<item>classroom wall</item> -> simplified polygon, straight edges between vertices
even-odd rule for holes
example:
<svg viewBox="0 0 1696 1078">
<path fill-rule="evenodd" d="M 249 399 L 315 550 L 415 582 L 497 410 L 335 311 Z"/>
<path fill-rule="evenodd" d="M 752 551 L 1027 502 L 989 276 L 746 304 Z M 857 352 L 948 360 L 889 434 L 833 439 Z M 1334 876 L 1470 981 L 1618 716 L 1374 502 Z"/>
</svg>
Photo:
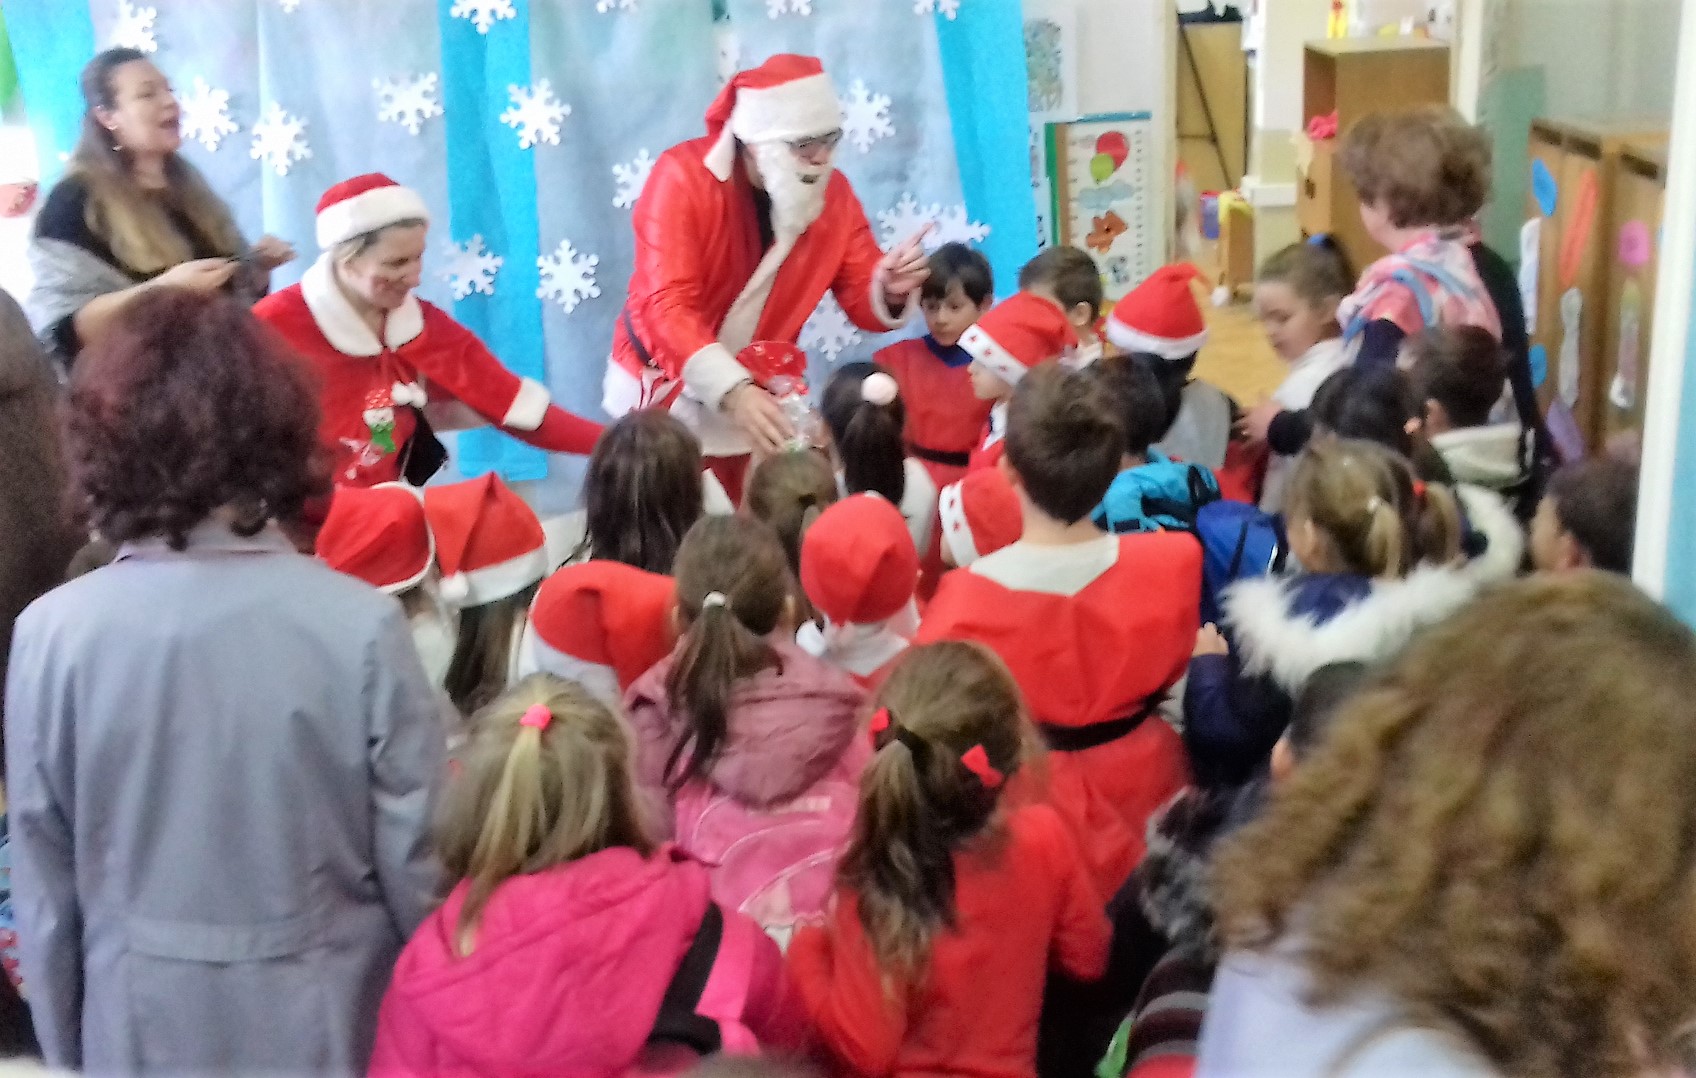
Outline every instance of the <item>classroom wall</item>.
<svg viewBox="0 0 1696 1078">
<path fill-rule="evenodd" d="M 1549 115 L 1593 118 L 1670 117 L 1675 72 L 1679 0 L 1512 0 L 1508 17 L 1509 63 L 1546 68 L 1545 109 Z"/>
</svg>

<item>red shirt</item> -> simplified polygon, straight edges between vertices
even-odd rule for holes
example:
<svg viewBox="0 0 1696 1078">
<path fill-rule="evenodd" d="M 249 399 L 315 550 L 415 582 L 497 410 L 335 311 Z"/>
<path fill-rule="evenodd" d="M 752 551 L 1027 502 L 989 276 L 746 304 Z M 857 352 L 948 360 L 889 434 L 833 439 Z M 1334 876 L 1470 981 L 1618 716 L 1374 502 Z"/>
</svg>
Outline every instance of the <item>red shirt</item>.
<svg viewBox="0 0 1696 1078">
<path fill-rule="evenodd" d="M 981 1078 L 1032 1078 L 1035 1074 L 1037 1029 L 1046 978 L 1052 965 L 1081 980 L 1098 979 L 1105 971 L 1111 934 L 1100 897 L 1088 877 L 1071 834 L 1051 808 L 1033 804 L 1010 814 L 1003 841 L 987 840 L 979 850 L 956 852 L 956 926 L 935 936 L 925 977 L 919 986 L 889 989 L 859 920 L 857 895 L 843 890 L 826 926 L 804 929 L 793 939 L 788 955 L 790 971 L 814 1023 L 818 1038 L 840 1071 L 865 1075 L 969 1074 Z"/>
<path fill-rule="evenodd" d="M 889 369 L 898 382 L 906 409 L 906 437 L 911 446 L 943 453 L 970 454 L 980 443 L 983 429 L 993 403 L 977 399 L 972 389 L 969 365 L 951 366 L 937 355 L 927 337 L 902 341 L 878 351 L 873 360 Z"/>
</svg>

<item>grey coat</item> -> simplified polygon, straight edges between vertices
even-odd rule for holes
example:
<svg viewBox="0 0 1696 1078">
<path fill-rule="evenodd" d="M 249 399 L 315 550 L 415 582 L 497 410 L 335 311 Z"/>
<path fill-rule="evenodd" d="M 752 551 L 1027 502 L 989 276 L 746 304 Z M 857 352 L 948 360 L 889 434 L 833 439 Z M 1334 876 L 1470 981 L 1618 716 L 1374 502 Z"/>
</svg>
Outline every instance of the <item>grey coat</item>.
<svg viewBox="0 0 1696 1078">
<path fill-rule="evenodd" d="M 58 588 L 29 607 L 17 623 L 7 695 L 7 768 L 17 928 L 34 1017 L 49 1064 L 104 1074 L 363 1074 L 380 1003 L 400 947 L 431 908 L 439 873 L 426 848 L 426 825 L 443 765 L 443 719 L 396 602 L 295 552 L 275 529 L 248 540 L 207 522 L 178 554 L 159 542 L 132 543 L 113 564 Z"/>
</svg>

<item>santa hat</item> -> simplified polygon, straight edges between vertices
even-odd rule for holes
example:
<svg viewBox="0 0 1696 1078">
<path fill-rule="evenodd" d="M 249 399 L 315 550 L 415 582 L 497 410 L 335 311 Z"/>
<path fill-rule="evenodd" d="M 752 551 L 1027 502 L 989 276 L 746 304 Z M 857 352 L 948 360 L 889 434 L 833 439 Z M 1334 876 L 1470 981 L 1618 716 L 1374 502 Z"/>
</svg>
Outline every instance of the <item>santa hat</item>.
<svg viewBox="0 0 1696 1078">
<path fill-rule="evenodd" d="M 984 468 L 970 473 L 961 481 L 946 487 L 939 494 L 938 506 L 944 541 L 956 567 L 965 568 L 978 559 L 1012 544 L 1021 538 L 1023 530 L 1022 508 L 1012 485 L 999 468 Z"/>
<path fill-rule="evenodd" d="M 1190 286 L 1191 281 L 1201 276 L 1197 268 L 1187 263 L 1177 263 L 1161 267 L 1115 305 L 1108 319 L 1106 335 L 1113 344 L 1127 352 L 1152 354 L 1168 360 L 1180 360 L 1195 354 L 1205 343 L 1207 332 L 1201 308 Z"/>
<path fill-rule="evenodd" d="M 591 688 L 614 681 L 620 693 L 673 649 L 676 636 L 671 615 L 676 600 L 673 579 L 610 560 L 592 560 L 562 568 L 543 583 L 532 607 L 529 621 L 537 643 L 537 665 L 542 669 L 575 680 Z"/>
<path fill-rule="evenodd" d="M 365 488 L 337 487 L 316 540 L 315 555 L 334 570 L 359 578 L 389 595 L 404 591 L 421 582 L 433 560 L 434 548 L 420 493 L 414 488 L 397 482 Z"/>
<path fill-rule="evenodd" d="M 1062 358 L 1078 347 L 1079 342 L 1075 332 L 1058 305 L 1027 292 L 1020 292 L 995 306 L 961 336 L 958 342 L 972 357 L 1011 385 L 1016 385 L 1029 370 L 1044 362 Z"/>
<path fill-rule="evenodd" d="M 757 67 L 737 74 L 728 82 L 706 113 L 707 136 L 715 141 L 705 157 L 705 165 L 720 182 L 729 179 L 735 158 L 735 142 L 756 143 L 777 140 L 798 140 L 827 134 L 842 127 L 842 110 L 835 90 L 817 57 L 779 53 Z"/>
<path fill-rule="evenodd" d="M 421 195 L 380 173 L 369 173 L 343 181 L 329 188 L 320 199 L 316 208 L 316 238 L 320 249 L 327 250 L 343 242 L 404 220 L 429 220 L 429 213 Z"/>
<path fill-rule="evenodd" d="M 466 482 L 425 488 L 425 509 L 434 537 L 442 578 L 440 593 L 444 600 L 458 607 L 476 607 L 511 596 L 543 578 L 548 570 L 545 533 L 533 510 L 493 473 Z"/>
<path fill-rule="evenodd" d="M 828 507 L 807 531 L 800 552 L 800 578 L 807 597 L 835 625 L 880 623 L 898 614 L 914 597 L 920 570 L 919 555 L 901 513 L 885 499 L 875 495 L 857 493 Z"/>
</svg>

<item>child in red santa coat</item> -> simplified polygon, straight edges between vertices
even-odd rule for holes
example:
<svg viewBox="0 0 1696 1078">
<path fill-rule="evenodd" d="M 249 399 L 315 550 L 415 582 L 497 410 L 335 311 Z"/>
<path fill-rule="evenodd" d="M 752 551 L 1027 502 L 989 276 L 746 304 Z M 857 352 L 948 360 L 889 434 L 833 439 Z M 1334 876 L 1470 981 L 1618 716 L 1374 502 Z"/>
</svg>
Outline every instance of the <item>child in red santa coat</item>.
<svg viewBox="0 0 1696 1078">
<path fill-rule="evenodd" d="M 670 578 L 615 561 L 594 559 L 560 568 L 541 584 L 531 609 L 520 661 L 521 674 L 543 671 L 577 683 L 610 709 L 620 710 L 623 694 L 635 680 L 670 653 L 678 637 L 674 620 L 675 586 Z"/>
<path fill-rule="evenodd" d="M 807 621 L 797 634 L 797 643 L 810 654 L 840 666 L 867 690 L 880 686 L 908 645 L 911 628 L 917 628 L 912 606 L 920 569 L 918 555 L 899 512 L 877 495 L 854 495 L 828 508 L 805 534 L 801 558 L 801 585 L 814 607 L 825 619 L 823 625 Z M 904 634 L 895 623 L 904 621 L 910 626 Z"/>
<path fill-rule="evenodd" d="M 1016 387 L 1029 371 L 1045 362 L 1071 356 L 1078 347 L 1078 339 L 1067 318 L 1054 302 L 1023 291 L 996 306 L 962 335 L 960 344 L 973 358 L 970 371 L 973 390 L 979 399 L 993 402 L 990 415 L 977 447 L 973 450 L 968 468 L 973 470 L 993 464 L 1000 458 L 1007 427 L 1008 404 Z"/>
</svg>

